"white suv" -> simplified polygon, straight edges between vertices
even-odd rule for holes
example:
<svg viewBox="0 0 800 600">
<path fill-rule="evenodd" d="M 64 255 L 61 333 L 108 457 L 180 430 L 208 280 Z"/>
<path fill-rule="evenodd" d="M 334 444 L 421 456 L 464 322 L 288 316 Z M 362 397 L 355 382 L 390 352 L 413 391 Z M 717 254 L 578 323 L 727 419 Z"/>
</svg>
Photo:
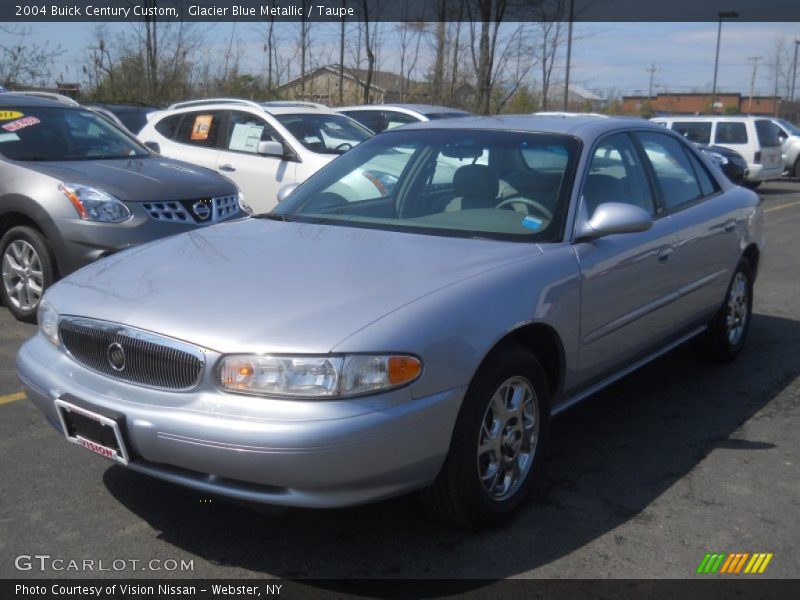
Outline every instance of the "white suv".
<svg viewBox="0 0 800 600">
<path fill-rule="evenodd" d="M 304 181 L 334 158 L 371 136 L 371 132 L 353 120 L 320 105 L 298 102 L 272 102 L 260 103 L 237 99 L 207 99 L 175 103 L 167 109 L 151 114 L 146 125 L 137 136 L 147 146 L 163 155 L 214 169 L 234 181 L 244 196 L 243 204 L 255 213 L 267 212 L 276 205 L 278 190 L 285 185 Z"/>
<path fill-rule="evenodd" d="M 763 182 L 780 178 L 783 171 L 783 162 L 781 152 L 781 143 L 778 138 L 776 128 L 770 120 L 764 117 L 711 115 L 703 116 L 692 116 L 676 115 L 651 118 L 651 121 L 665 126 L 682 135 L 692 142 L 700 144 L 721 146 L 739 153 L 749 165 L 744 176 L 743 184 L 754 189 Z"/>
</svg>

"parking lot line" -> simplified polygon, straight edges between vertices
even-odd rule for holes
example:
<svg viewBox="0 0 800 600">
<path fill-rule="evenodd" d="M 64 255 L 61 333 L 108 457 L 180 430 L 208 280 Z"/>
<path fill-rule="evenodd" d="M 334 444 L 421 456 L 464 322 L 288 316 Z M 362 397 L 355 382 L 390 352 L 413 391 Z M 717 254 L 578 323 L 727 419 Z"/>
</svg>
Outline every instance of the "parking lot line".
<svg viewBox="0 0 800 600">
<path fill-rule="evenodd" d="M 14 393 L 9 395 L 0 396 L 0 405 L 2 405 L 20 400 L 26 397 L 23 392 Z"/>
<path fill-rule="evenodd" d="M 785 204 L 764 209 L 764 212 L 771 212 L 791 207 L 800 205 L 800 201 L 794 201 L 796 202 L 792 202 Z"/>
</svg>

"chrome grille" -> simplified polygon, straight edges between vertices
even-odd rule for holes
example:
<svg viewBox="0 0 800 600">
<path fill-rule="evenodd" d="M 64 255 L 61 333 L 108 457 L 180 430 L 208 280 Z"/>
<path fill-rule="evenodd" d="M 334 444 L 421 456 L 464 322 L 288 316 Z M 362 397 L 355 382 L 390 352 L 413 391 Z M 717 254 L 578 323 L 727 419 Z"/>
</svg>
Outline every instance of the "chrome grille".
<svg viewBox="0 0 800 600">
<path fill-rule="evenodd" d="M 208 224 L 222 221 L 237 214 L 239 210 L 238 194 L 228 196 L 191 200 L 152 202 L 145 202 L 141 205 L 151 218 L 158 221 Z M 194 208 L 200 204 L 206 207 L 204 213 L 198 213 Z"/>
<path fill-rule="evenodd" d="M 73 359 L 90 369 L 109 377 L 149 387 L 171 390 L 188 390 L 198 383 L 202 374 L 205 362 L 202 352 L 195 347 L 147 332 L 108 322 L 82 318 L 64 317 L 59 324 L 59 333 L 62 344 Z M 117 345 L 123 349 L 122 369 L 118 361 L 112 365 L 112 359 L 119 359 L 119 355 L 112 356 L 112 345 L 117 352 Z"/>
<path fill-rule="evenodd" d="M 142 205 L 152 219 L 159 221 L 178 222 L 194 222 L 188 213 L 179 202 L 171 202 L 155 202 L 143 203 Z"/>
</svg>

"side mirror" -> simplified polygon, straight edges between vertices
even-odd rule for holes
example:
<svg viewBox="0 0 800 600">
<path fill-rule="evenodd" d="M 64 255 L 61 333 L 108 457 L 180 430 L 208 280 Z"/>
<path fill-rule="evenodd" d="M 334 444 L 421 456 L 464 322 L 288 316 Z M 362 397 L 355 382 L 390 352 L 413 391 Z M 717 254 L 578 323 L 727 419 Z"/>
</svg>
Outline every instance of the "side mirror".
<svg viewBox="0 0 800 600">
<path fill-rule="evenodd" d="M 277 195 L 277 199 L 278 203 L 283 202 L 300 184 L 298 183 L 291 183 L 281 187 L 278 191 Z"/>
<path fill-rule="evenodd" d="M 578 241 L 587 241 L 613 234 L 641 232 L 650 229 L 653 223 L 653 216 L 641 207 L 625 203 L 610 202 L 600 204 L 595 210 L 590 220 L 586 218 L 585 202 L 582 204 L 577 235 Z"/>
<path fill-rule="evenodd" d="M 270 141 L 259 141 L 257 148 L 257 153 L 260 155 L 284 158 L 284 147 L 280 142 Z"/>
<path fill-rule="evenodd" d="M 153 152 L 157 154 L 160 154 L 160 145 L 156 142 L 150 141 L 146 141 L 143 145 Z"/>
</svg>

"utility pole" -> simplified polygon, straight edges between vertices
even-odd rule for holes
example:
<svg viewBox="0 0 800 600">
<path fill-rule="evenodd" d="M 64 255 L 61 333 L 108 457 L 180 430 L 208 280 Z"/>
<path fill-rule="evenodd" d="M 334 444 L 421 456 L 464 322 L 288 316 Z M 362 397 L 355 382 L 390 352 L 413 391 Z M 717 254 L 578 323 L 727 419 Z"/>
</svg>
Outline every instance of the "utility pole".
<svg viewBox="0 0 800 600">
<path fill-rule="evenodd" d="M 565 78 L 563 98 L 563 110 L 568 111 L 569 86 L 570 72 L 573 27 L 574 13 L 574 0 L 569 0 L 568 38 L 567 43 L 566 59 Z"/>
<path fill-rule="evenodd" d="M 650 67 L 646 71 L 650 72 L 649 83 L 649 91 L 648 98 L 652 98 L 653 94 L 654 80 L 654 76 L 655 72 L 660 71 L 660 68 L 655 65 L 653 62 Z"/>
<path fill-rule="evenodd" d="M 715 113 L 718 69 L 722 22 L 724 18 L 738 18 L 739 14 L 736 12 L 730 11 L 728 12 L 719 12 L 718 15 L 719 19 L 718 23 L 718 27 L 714 68 L 714 72 L 712 89 L 711 112 Z"/>
<path fill-rule="evenodd" d="M 751 112 L 751 108 L 752 100 L 757 69 L 758 61 L 764 57 L 758 56 L 751 56 L 753 57 L 748 57 L 748 61 L 753 61 L 753 68 L 750 89 L 747 114 L 749 115 Z"/>
<path fill-rule="evenodd" d="M 800 46 L 800 40 L 795 40 L 795 46 L 793 63 L 792 70 L 792 79 L 790 97 L 790 105 L 791 103 L 793 106 L 795 89 L 797 70 L 798 50 L 798 46 Z"/>
</svg>

